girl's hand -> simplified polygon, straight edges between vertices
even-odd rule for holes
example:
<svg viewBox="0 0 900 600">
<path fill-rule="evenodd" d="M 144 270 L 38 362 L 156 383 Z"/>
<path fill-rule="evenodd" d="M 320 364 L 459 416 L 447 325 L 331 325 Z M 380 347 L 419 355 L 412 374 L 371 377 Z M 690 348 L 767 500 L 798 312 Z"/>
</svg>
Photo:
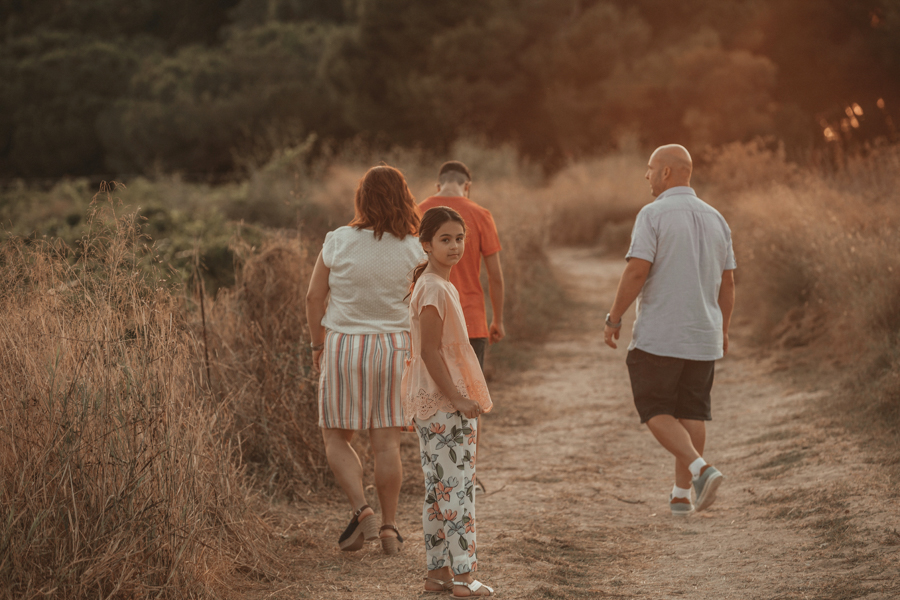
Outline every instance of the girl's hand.
<svg viewBox="0 0 900 600">
<path fill-rule="evenodd" d="M 467 418 L 474 419 L 478 417 L 482 412 L 481 406 L 475 401 L 465 397 L 458 393 L 455 397 L 450 400 L 452 405 Z"/>
</svg>

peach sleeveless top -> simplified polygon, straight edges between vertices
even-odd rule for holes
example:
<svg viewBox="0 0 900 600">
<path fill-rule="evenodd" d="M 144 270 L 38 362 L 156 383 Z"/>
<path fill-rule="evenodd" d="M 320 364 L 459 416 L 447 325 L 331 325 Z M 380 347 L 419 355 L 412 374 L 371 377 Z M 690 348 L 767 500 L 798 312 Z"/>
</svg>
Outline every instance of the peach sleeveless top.
<svg viewBox="0 0 900 600">
<path fill-rule="evenodd" d="M 413 418 L 428 419 L 439 411 L 452 412 L 456 410 L 431 377 L 421 356 L 420 314 L 426 306 L 434 306 L 443 320 L 443 325 L 440 351 L 458 391 L 464 396 L 478 402 L 485 413 L 490 411 L 492 403 L 483 374 L 469 340 L 465 321 L 457 290 L 450 282 L 433 273 L 426 273 L 419 278 L 411 295 L 409 307 L 411 346 L 411 354 L 406 363 L 401 385 L 404 416 L 409 423 Z"/>
</svg>

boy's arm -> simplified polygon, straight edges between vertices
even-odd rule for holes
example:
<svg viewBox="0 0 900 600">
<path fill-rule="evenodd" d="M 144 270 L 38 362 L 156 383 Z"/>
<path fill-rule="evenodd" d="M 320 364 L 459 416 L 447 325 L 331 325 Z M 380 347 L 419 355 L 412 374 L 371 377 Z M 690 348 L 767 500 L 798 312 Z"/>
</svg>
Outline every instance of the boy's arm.
<svg viewBox="0 0 900 600">
<path fill-rule="evenodd" d="M 484 258 L 488 277 L 489 293 L 492 309 L 492 320 L 489 330 L 489 341 L 492 345 L 505 337 L 505 328 L 503 323 L 504 283 L 499 251 Z"/>
</svg>

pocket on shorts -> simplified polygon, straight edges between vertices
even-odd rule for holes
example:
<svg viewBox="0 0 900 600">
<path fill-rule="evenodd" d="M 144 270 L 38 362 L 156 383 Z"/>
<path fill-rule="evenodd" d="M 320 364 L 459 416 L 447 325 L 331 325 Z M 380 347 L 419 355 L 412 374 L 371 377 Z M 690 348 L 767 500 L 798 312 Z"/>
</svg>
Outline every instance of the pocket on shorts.
<svg viewBox="0 0 900 600">
<path fill-rule="evenodd" d="M 393 351 L 409 353 L 411 344 L 410 341 L 410 335 L 404 331 L 400 333 L 396 333 L 390 334 L 391 344 Z"/>
</svg>

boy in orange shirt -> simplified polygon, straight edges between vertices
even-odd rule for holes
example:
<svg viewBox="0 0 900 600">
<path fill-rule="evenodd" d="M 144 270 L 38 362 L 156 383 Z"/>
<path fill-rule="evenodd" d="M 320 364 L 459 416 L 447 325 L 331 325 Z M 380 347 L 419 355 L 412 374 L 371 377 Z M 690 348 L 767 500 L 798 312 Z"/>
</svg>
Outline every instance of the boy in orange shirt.
<svg viewBox="0 0 900 600">
<path fill-rule="evenodd" d="M 497 229 L 490 211 L 469 199 L 471 177 L 469 169 L 461 161 L 448 161 L 442 165 L 439 171 L 436 195 L 429 197 L 419 204 L 420 215 L 430 208 L 438 206 L 446 206 L 455 210 L 462 216 L 466 224 L 465 252 L 450 274 L 450 281 L 458 291 L 466 323 L 469 340 L 483 369 L 486 345 L 500 341 L 505 335 L 503 316 L 504 283 L 499 253 L 501 249 Z M 492 320 L 488 327 L 484 297 L 480 279 L 482 256 L 488 276 L 488 289 L 492 310 Z M 480 440 L 481 426 L 477 433 Z"/>
</svg>

